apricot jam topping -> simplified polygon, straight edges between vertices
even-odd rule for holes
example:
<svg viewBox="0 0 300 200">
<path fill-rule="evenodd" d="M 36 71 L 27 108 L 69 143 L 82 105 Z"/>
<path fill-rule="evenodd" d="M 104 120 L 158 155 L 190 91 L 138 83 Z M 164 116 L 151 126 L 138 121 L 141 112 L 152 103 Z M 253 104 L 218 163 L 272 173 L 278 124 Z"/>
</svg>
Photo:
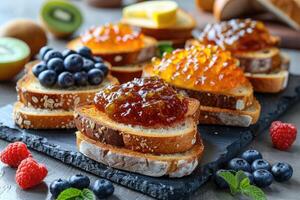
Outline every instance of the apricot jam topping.
<svg viewBox="0 0 300 200">
<path fill-rule="evenodd" d="M 178 49 L 170 53 L 165 53 L 161 59 L 154 58 L 152 62 L 153 66 L 153 73 L 172 85 L 182 88 L 195 90 L 199 91 L 203 90 L 208 91 L 220 91 L 233 89 L 239 85 L 244 83 L 246 79 L 241 68 L 237 67 L 237 60 L 231 56 L 231 52 L 223 50 L 219 47 L 210 45 L 199 45 L 184 49 Z"/>
<path fill-rule="evenodd" d="M 112 119 L 118 122 L 126 124 L 137 125 L 148 127 L 156 125 L 169 125 L 175 122 L 183 120 L 188 108 L 188 100 L 182 95 L 177 93 L 175 90 L 162 80 L 156 77 L 135 79 L 133 81 L 118 85 L 110 86 L 97 93 L 94 100 L 96 108 L 104 112 Z"/>
<path fill-rule="evenodd" d="M 262 22 L 249 19 L 234 19 L 226 22 L 222 22 L 213 24 L 208 24 L 198 39 L 204 44 L 211 44 L 220 46 L 226 50 L 235 51 L 241 51 L 260 50 L 264 48 L 271 47 L 277 44 L 278 40 L 271 36 L 268 30 Z"/>
<path fill-rule="evenodd" d="M 98 27 L 94 27 L 85 32 L 80 38 L 82 43 L 91 49 L 95 52 L 106 52 L 111 50 L 115 52 L 117 51 L 134 50 L 142 48 L 144 44 L 143 39 L 143 34 L 139 31 L 134 29 L 127 25 L 123 24 L 108 24 Z"/>
</svg>

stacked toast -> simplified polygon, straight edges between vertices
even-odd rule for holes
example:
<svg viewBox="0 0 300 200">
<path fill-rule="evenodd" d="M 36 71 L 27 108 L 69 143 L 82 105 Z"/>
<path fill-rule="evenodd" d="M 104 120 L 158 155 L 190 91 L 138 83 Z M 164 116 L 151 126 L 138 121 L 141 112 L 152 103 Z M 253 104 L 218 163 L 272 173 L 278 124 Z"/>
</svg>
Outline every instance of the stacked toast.
<svg viewBox="0 0 300 200">
<path fill-rule="evenodd" d="M 276 93 L 285 89 L 287 85 L 289 73 L 288 71 L 289 63 L 288 58 L 282 53 L 278 47 L 279 42 L 279 38 L 275 36 L 272 36 L 262 22 L 249 19 L 233 19 L 233 20 L 207 25 L 198 39 L 198 41 L 194 40 L 187 42 L 187 46 L 200 44 L 209 44 L 218 45 L 224 49 L 231 51 L 232 55 L 238 59 L 240 67 L 245 71 L 245 75 L 250 81 L 253 87 L 256 92 L 271 93 Z"/>
<path fill-rule="evenodd" d="M 112 167 L 146 175 L 158 177 L 166 175 L 172 177 L 180 177 L 188 175 L 195 169 L 202 154 L 204 149 L 200 136 L 197 130 L 197 121 L 199 113 L 199 101 L 186 97 L 180 98 L 179 103 L 175 104 L 167 99 L 175 98 L 179 95 L 176 91 L 161 80 L 156 78 L 140 78 L 121 85 L 105 88 L 97 93 L 94 104 L 81 106 L 75 109 L 75 122 L 78 130 L 77 135 L 77 145 L 80 152 L 89 157 L 97 161 Z M 170 107 L 163 117 L 161 111 L 167 103 Z M 107 102 L 104 105 L 104 110 L 99 108 L 99 103 Z M 184 114 L 178 120 L 174 121 L 178 113 Z M 179 110 L 183 105 L 187 107 L 183 110 Z M 121 111 L 125 105 L 128 109 Z M 146 109 L 151 107 L 151 111 Z M 139 112 L 134 111 L 138 108 Z M 163 121 L 168 124 L 162 124 Z"/>
<path fill-rule="evenodd" d="M 200 124 L 213 124 L 237 126 L 247 127 L 252 124 L 256 123 L 260 115 L 261 108 L 259 103 L 255 98 L 253 94 L 253 89 L 250 82 L 246 78 L 243 72 L 238 66 L 238 61 L 232 57 L 230 52 L 224 51 L 219 47 L 210 45 L 198 45 L 182 49 L 178 49 L 170 53 L 165 54 L 161 59 L 154 59 L 152 64 L 144 67 L 143 76 L 157 76 L 174 86 L 187 96 L 194 98 L 201 102 L 199 120 Z"/>
<path fill-rule="evenodd" d="M 146 36 L 129 26 L 122 24 L 107 24 L 99 27 L 92 28 L 80 37 L 68 43 L 68 48 L 75 50 L 82 46 L 87 46 L 93 51 L 93 55 L 102 57 L 105 61 L 109 62 L 112 66 L 111 72 L 113 76 L 117 77 L 121 83 L 129 81 L 136 77 L 140 77 L 142 73 L 142 68 L 143 64 L 149 61 L 152 57 L 156 55 L 157 51 L 157 42 L 153 37 Z"/>
<path fill-rule="evenodd" d="M 110 75 L 109 74 L 100 85 L 75 87 L 63 89 L 58 87 L 54 87 L 48 88 L 42 85 L 32 72 L 32 68 L 40 61 L 34 61 L 27 64 L 25 74 L 17 83 L 16 89 L 18 96 L 18 102 L 15 102 L 13 114 L 14 120 L 19 127 L 29 129 L 66 129 L 75 128 L 74 117 L 73 115 L 74 109 L 78 105 L 92 102 L 95 94 L 99 89 L 112 84 L 117 84 L 118 80 Z"/>
</svg>

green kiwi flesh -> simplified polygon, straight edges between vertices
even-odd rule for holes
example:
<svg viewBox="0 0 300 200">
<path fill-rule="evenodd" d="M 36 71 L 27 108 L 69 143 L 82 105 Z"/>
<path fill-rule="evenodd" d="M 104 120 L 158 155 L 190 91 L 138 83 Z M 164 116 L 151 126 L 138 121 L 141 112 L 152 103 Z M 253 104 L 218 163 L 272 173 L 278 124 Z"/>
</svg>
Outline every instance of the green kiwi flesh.
<svg viewBox="0 0 300 200">
<path fill-rule="evenodd" d="M 42 7 L 41 12 L 41 16 L 43 23 L 45 23 L 48 28 L 53 31 L 59 33 L 72 33 L 76 31 L 80 26 L 81 25 L 83 20 L 82 15 L 80 11 L 76 6 L 71 3 L 64 0 L 50 0 L 52 1 L 47 1 Z"/>
</svg>

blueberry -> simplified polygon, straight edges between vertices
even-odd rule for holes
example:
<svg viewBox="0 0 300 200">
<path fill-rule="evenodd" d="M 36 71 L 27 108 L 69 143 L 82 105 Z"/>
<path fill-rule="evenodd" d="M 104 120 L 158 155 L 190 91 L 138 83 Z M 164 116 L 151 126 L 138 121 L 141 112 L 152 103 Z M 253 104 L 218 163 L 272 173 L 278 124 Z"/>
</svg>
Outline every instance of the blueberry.
<svg viewBox="0 0 300 200">
<path fill-rule="evenodd" d="M 88 80 L 91 85 L 100 85 L 98 84 L 102 83 L 104 76 L 103 72 L 101 70 L 97 69 L 91 69 L 88 73 Z"/>
<path fill-rule="evenodd" d="M 103 63 L 104 62 L 102 58 L 97 56 L 94 56 L 93 59 L 94 62 L 97 63 Z"/>
<path fill-rule="evenodd" d="M 259 169 L 255 171 L 254 170 L 253 175 L 255 184 L 259 187 L 263 188 L 267 187 L 272 184 L 273 180 L 273 175 L 268 171 L 264 169 Z"/>
<path fill-rule="evenodd" d="M 47 68 L 53 70 L 57 73 L 59 73 L 63 71 L 64 69 L 64 64 L 62 59 L 60 58 L 53 58 L 49 60 L 47 64 Z"/>
<path fill-rule="evenodd" d="M 113 194 L 114 190 L 114 186 L 113 185 L 110 181 L 103 179 L 99 179 L 98 181 L 97 179 L 93 185 L 92 189 L 94 193 L 99 199 L 106 198 Z"/>
<path fill-rule="evenodd" d="M 85 46 L 81 47 L 76 51 L 80 54 L 80 55 L 86 58 L 92 58 L 93 54 L 92 56 L 92 53 L 91 49 Z"/>
<path fill-rule="evenodd" d="M 228 168 L 235 171 L 241 170 L 244 171 L 251 172 L 251 168 L 248 162 L 245 160 L 241 158 L 235 158 L 231 160 L 230 160 L 228 164 Z"/>
<path fill-rule="evenodd" d="M 61 88 L 65 88 L 70 87 L 74 85 L 74 79 L 72 73 L 68 72 L 61 72 L 63 73 L 59 74 L 58 79 L 58 84 Z"/>
<path fill-rule="evenodd" d="M 87 176 L 79 174 L 75 174 L 77 175 L 74 175 L 69 178 L 69 182 L 72 188 L 73 187 L 79 189 L 81 189 L 88 188 L 90 184 L 90 180 Z"/>
<path fill-rule="evenodd" d="M 47 52 L 53 49 L 47 46 L 45 46 L 41 48 L 39 52 L 39 58 L 42 60 L 44 60 L 44 57 Z"/>
<path fill-rule="evenodd" d="M 58 51 L 53 50 L 49 50 L 45 55 L 44 57 L 44 61 L 46 61 L 48 63 L 49 60 L 53 58 L 59 58 L 63 59 L 63 58 L 62 54 Z"/>
<path fill-rule="evenodd" d="M 217 171 L 214 176 L 214 180 L 215 184 L 219 187 L 217 188 L 224 189 L 229 188 L 229 186 L 227 182 L 220 176 L 218 175 L 222 172 L 226 172 L 228 171 L 233 173 L 234 175 L 235 173 L 235 172 L 231 170 L 230 170 L 221 169 Z"/>
<path fill-rule="evenodd" d="M 260 169 L 264 169 L 270 171 L 271 167 L 271 166 L 268 161 L 267 161 L 263 159 L 258 159 L 254 161 L 251 166 L 253 172 L 254 171 Z"/>
<path fill-rule="evenodd" d="M 42 72 L 38 75 L 38 79 L 41 84 L 42 85 L 46 87 L 48 87 L 52 86 L 56 83 L 57 75 L 55 71 L 51 70 L 46 70 Z"/>
<path fill-rule="evenodd" d="M 88 76 L 86 72 L 82 71 L 83 72 L 77 72 L 73 75 L 74 77 L 75 84 L 78 86 L 86 86 L 88 83 Z"/>
<path fill-rule="evenodd" d="M 96 63 L 95 66 L 95 68 L 99 69 L 103 72 L 104 76 L 108 76 L 107 75 L 109 71 L 109 70 L 108 66 L 103 63 Z"/>
<path fill-rule="evenodd" d="M 287 163 L 283 162 L 280 162 L 276 163 L 272 166 L 271 171 L 273 175 L 275 180 L 279 182 L 283 182 L 288 180 L 292 177 L 293 173 L 293 168 Z"/>
<path fill-rule="evenodd" d="M 54 180 L 50 185 L 50 192 L 55 199 L 60 193 L 66 189 L 70 188 L 71 186 L 69 182 L 67 180 L 57 179 L 58 180 Z"/>
<path fill-rule="evenodd" d="M 64 59 L 68 56 L 72 54 L 77 54 L 77 52 L 73 50 L 67 49 L 65 49 L 62 53 Z"/>
<path fill-rule="evenodd" d="M 47 67 L 45 63 L 43 62 L 41 62 L 37 64 L 32 68 L 32 72 L 37 78 L 39 74 L 47 69 Z"/>
<path fill-rule="evenodd" d="M 253 184 L 254 183 L 254 179 L 253 174 L 248 172 L 244 172 L 245 175 L 249 178 L 250 182 L 250 184 Z"/>
<path fill-rule="evenodd" d="M 260 152 L 256 150 L 252 149 L 248 150 L 246 150 L 246 151 L 242 153 L 241 158 L 245 159 L 249 164 L 252 164 L 253 161 L 258 159 L 262 159 L 262 156 Z"/>
<path fill-rule="evenodd" d="M 94 62 L 92 60 L 88 59 L 84 59 L 83 66 L 83 70 L 87 72 L 95 67 Z"/>
<path fill-rule="evenodd" d="M 83 59 L 80 55 L 74 54 L 70 54 L 72 55 L 67 56 L 64 61 L 64 65 L 66 70 L 72 72 L 78 72 L 82 70 L 83 64 Z"/>
</svg>

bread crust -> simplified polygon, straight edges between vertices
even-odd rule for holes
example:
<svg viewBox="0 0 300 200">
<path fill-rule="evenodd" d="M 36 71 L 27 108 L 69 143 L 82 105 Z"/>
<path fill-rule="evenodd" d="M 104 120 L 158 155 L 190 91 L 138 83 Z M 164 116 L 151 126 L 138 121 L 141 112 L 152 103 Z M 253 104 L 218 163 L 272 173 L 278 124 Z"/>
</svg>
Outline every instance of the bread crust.
<svg viewBox="0 0 300 200">
<path fill-rule="evenodd" d="M 186 176 L 192 173 L 197 166 L 200 158 L 202 157 L 204 149 L 201 139 L 198 137 L 196 142 L 192 149 L 184 153 L 180 154 L 166 154 L 158 155 L 141 153 L 122 148 L 120 148 L 110 145 L 101 143 L 89 138 L 85 136 L 79 132 L 76 133 L 77 139 L 77 146 L 80 152 L 86 156 L 98 162 L 102 163 L 111 167 L 119 169 L 133 172 L 143 174 L 149 176 L 158 177 L 167 175 L 167 176 L 175 178 Z"/>
<path fill-rule="evenodd" d="M 37 109 L 32 108 L 33 112 L 22 110 L 25 106 L 20 102 L 16 102 L 14 106 L 13 113 L 13 118 L 15 122 L 20 128 L 29 129 L 70 129 L 75 128 L 73 113 L 72 111 L 68 111 L 62 112 L 52 113 L 46 110 L 42 111 L 41 109 Z"/>
<path fill-rule="evenodd" d="M 74 110 L 74 107 L 81 104 L 92 103 L 95 93 L 103 87 L 103 84 L 95 87 L 78 90 L 60 90 L 62 89 L 48 91 L 38 90 L 29 86 L 32 82 L 36 82 L 39 85 L 38 81 L 36 79 L 30 71 L 30 69 L 38 62 L 36 61 L 27 64 L 25 68 L 28 71 L 26 75 L 20 79 L 17 83 L 16 89 L 18 94 L 18 98 L 20 102 L 27 106 L 31 106 L 35 108 L 54 110 L 57 109 L 70 110 Z M 107 78 L 108 82 L 112 84 L 117 84 L 119 83 L 117 79 L 110 75 L 108 75 Z"/>
<path fill-rule="evenodd" d="M 112 52 L 114 51 L 106 52 L 93 52 L 94 55 L 102 57 L 105 61 L 109 62 L 113 67 L 116 66 L 123 66 L 141 63 L 149 60 L 156 55 L 157 51 L 157 43 L 156 39 L 153 38 L 148 36 L 144 36 L 144 42 L 145 46 L 143 48 L 136 50 L 131 51 L 129 49 L 125 51 L 121 52 Z M 80 42 L 80 38 L 78 38 L 71 41 L 67 44 L 67 47 L 74 50 L 78 49 L 79 47 L 84 45 Z"/>
<path fill-rule="evenodd" d="M 143 133 L 138 130 L 134 131 L 130 129 L 121 128 L 118 124 L 120 124 L 112 120 L 104 113 L 97 110 L 94 105 L 89 105 L 76 108 L 74 116 L 77 129 L 83 134 L 97 141 L 108 144 L 143 153 L 162 154 L 168 154 L 184 152 L 190 149 L 195 144 L 197 131 L 195 119 L 198 119 L 199 113 L 199 101 L 194 100 L 190 104 L 187 118 L 190 118 L 184 123 L 193 123 L 190 129 L 180 134 L 176 132 L 168 134 L 160 133 L 162 127 L 158 127 L 156 133 L 150 134 Z M 101 120 L 95 117 L 101 117 Z"/>
<path fill-rule="evenodd" d="M 195 0 L 195 2 L 198 7 L 199 8 L 203 10 L 208 12 L 212 12 L 213 10 L 214 5 L 215 1 L 216 0 Z"/>
</svg>

